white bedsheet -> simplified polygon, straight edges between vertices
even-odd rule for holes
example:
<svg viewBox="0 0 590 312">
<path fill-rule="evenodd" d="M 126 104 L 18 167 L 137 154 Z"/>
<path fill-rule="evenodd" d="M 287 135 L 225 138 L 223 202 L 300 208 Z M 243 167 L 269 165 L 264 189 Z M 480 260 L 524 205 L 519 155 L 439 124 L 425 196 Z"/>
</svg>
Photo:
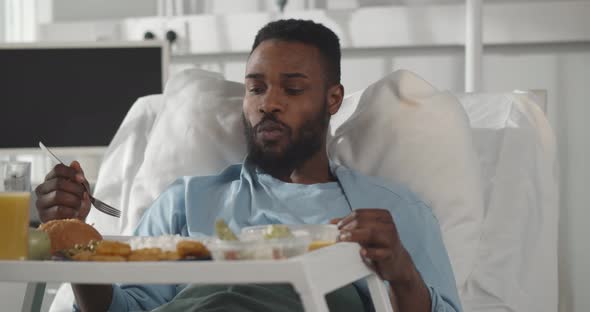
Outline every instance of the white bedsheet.
<svg viewBox="0 0 590 312">
<path fill-rule="evenodd" d="M 468 114 L 481 164 L 484 190 L 485 214 L 482 239 L 476 266 L 464 289 L 459 290 L 466 311 L 557 311 L 558 299 L 557 257 L 558 185 L 555 137 L 546 118 L 534 101 L 534 94 L 505 93 L 501 94 L 464 94 L 458 96 Z"/>
</svg>

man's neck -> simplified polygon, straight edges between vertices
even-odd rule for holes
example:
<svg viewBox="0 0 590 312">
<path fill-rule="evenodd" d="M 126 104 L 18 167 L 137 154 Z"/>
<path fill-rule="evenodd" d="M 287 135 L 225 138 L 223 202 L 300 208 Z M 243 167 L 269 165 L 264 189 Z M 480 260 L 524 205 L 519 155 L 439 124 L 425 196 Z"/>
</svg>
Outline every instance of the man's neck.
<svg viewBox="0 0 590 312">
<path fill-rule="evenodd" d="M 281 171 L 269 172 L 269 174 L 275 178 L 288 183 L 309 184 L 325 183 L 335 181 L 335 179 L 331 172 L 327 153 L 325 148 L 321 148 L 318 152 L 295 168 L 289 168 Z"/>
</svg>

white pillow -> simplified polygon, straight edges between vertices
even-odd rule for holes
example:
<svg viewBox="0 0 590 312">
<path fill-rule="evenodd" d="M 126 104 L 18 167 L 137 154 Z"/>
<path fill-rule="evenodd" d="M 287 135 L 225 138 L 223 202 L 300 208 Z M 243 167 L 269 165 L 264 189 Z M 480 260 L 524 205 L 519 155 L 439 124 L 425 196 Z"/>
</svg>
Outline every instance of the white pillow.
<svg viewBox="0 0 590 312">
<path fill-rule="evenodd" d="M 120 209 L 127 207 L 129 202 L 129 193 L 136 174 L 143 160 L 145 150 L 153 124 L 164 103 L 162 94 L 140 97 L 132 106 L 119 127 L 107 150 L 102 161 L 93 195 L 111 205 Z M 116 235 L 120 233 L 117 219 L 92 209 L 87 218 L 87 222 L 94 225 L 102 235 Z"/>
<path fill-rule="evenodd" d="M 191 69 L 179 73 L 170 81 L 165 90 L 165 106 L 155 122 L 150 139 L 145 150 L 144 160 L 133 182 L 126 214 L 122 214 L 120 227 L 123 234 L 131 234 L 138 223 L 145 210 L 176 178 L 186 175 L 206 175 L 215 174 L 229 165 L 242 162 L 246 150 L 241 118 L 244 88 L 242 84 L 223 80 L 221 76 L 200 70 Z"/>
<path fill-rule="evenodd" d="M 126 216 L 129 209 L 131 188 L 137 174 L 144 160 L 144 155 L 153 126 L 160 117 L 163 110 L 166 105 L 165 94 L 157 94 L 138 98 L 132 106 L 119 127 L 106 152 L 102 161 L 93 195 L 118 208 L 124 210 L 122 214 Z M 222 80 L 223 76 L 219 73 L 196 69 L 179 73 L 167 82 L 165 89 L 166 94 L 176 94 L 188 84 L 192 84 L 195 80 L 204 79 L 211 79 Z M 92 209 L 87 219 L 88 223 L 92 224 L 104 235 L 119 235 L 121 231 L 119 220 L 115 218 Z"/>
<path fill-rule="evenodd" d="M 349 167 L 368 175 L 379 176 L 397 181 L 416 193 L 431 207 L 440 224 L 444 241 L 450 257 L 458 287 L 463 287 L 475 264 L 481 233 L 481 228 L 484 212 L 479 164 L 474 148 L 466 114 L 456 98 L 447 92 L 440 92 L 415 74 L 401 70 L 387 76 L 345 100 L 341 111 L 336 115 L 331 124 L 333 137 L 329 140 L 328 147 L 331 158 Z M 347 116 L 337 116 L 342 113 Z"/>
</svg>

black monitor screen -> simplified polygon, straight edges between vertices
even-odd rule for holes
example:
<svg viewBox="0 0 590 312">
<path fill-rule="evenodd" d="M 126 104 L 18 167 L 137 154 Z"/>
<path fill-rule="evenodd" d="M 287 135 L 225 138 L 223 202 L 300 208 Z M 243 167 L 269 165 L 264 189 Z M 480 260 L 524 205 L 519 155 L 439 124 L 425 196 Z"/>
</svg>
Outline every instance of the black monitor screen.
<svg viewBox="0 0 590 312">
<path fill-rule="evenodd" d="M 162 92 L 162 48 L 157 46 L 150 47 L 36 48 L 20 49 L 12 48 L 0 49 L 0 148 L 18 148 L 37 147 L 40 140 L 49 146 L 67 147 L 82 146 L 104 146 L 108 145 L 129 109 L 138 97 Z"/>
</svg>

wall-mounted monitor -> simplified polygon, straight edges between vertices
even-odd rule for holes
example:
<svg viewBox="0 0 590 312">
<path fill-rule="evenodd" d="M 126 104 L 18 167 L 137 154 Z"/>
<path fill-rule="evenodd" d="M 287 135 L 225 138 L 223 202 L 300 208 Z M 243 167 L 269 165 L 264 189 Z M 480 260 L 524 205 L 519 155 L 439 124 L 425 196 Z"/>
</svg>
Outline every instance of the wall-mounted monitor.
<svg viewBox="0 0 590 312">
<path fill-rule="evenodd" d="M 165 82 L 168 62 L 168 48 L 164 42 L 122 42 L 114 43 L 100 42 L 96 43 L 52 43 L 6 44 L 0 45 L 0 149 L 24 149 L 37 148 L 39 140 L 52 147 L 103 147 L 108 145 L 129 109 L 137 98 L 145 95 L 161 93 Z"/>
</svg>

